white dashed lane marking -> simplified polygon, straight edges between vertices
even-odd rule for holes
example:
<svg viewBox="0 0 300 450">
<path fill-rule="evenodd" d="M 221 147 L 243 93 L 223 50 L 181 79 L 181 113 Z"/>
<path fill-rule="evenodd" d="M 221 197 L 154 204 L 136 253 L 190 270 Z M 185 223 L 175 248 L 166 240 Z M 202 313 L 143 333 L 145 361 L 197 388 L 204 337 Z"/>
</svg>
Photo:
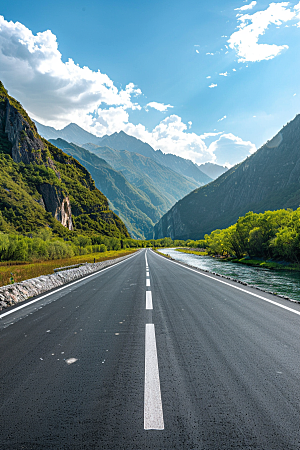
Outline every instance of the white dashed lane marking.
<svg viewBox="0 0 300 450">
<path fill-rule="evenodd" d="M 162 406 L 160 384 L 158 364 L 155 331 L 154 324 L 146 324 L 145 347 L 145 380 L 144 403 L 144 429 L 147 430 L 153 429 L 158 430 L 163 430 L 164 428 L 163 411 Z"/>
<path fill-rule="evenodd" d="M 151 310 L 153 309 L 152 296 L 152 292 L 150 291 L 146 291 L 146 310 Z"/>
</svg>

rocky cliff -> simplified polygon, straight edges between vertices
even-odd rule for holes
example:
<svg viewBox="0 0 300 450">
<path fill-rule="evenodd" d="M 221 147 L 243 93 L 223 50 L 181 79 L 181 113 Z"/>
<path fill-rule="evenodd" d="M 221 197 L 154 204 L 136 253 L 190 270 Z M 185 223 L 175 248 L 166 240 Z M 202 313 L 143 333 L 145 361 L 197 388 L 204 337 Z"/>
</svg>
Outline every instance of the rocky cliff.
<svg viewBox="0 0 300 450">
<path fill-rule="evenodd" d="M 216 229 L 225 228 L 236 222 L 239 217 L 251 210 L 256 213 L 284 208 L 296 209 L 300 204 L 300 114 L 295 119 L 286 125 L 273 139 L 269 141 L 254 154 L 241 163 L 227 171 L 216 180 L 207 185 L 197 189 L 175 204 L 173 208 L 161 218 L 155 227 L 155 238 L 167 236 L 178 239 L 198 239 Z"/>
<path fill-rule="evenodd" d="M 31 120 L 27 114 L 22 114 L 22 107 L 13 99 L 9 95 L 1 83 L 0 88 L 1 99 L 0 118 L 1 127 L 11 146 L 11 155 L 14 163 L 33 164 L 42 165 L 51 168 L 54 172 L 59 181 L 60 177 L 59 171 L 56 168 L 44 143 L 38 134 L 35 125 Z M 36 184 L 37 191 L 43 196 L 39 201 L 46 211 L 51 213 L 53 217 L 70 230 L 73 230 L 72 215 L 71 207 L 69 197 L 64 195 L 61 188 L 47 183 Z"/>
<path fill-rule="evenodd" d="M 73 158 L 67 155 L 44 139 L 39 135 L 35 125 L 26 112 L 18 102 L 8 94 L 2 83 L 0 82 L 0 202 L 1 221 L 9 227 L 18 231 L 31 231 L 35 226 L 46 226 L 57 227 L 54 222 L 49 219 L 49 212 L 54 220 L 70 231 L 75 230 L 80 230 L 116 236 L 129 236 L 126 228 L 120 219 L 109 209 L 107 199 L 96 187 L 88 171 Z M 31 215 L 36 219 L 32 220 Z"/>
<path fill-rule="evenodd" d="M 45 184 L 40 184 L 36 187 L 42 196 L 41 203 L 45 207 L 46 211 L 51 212 L 52 216 L 57 220 L 65 227 L 66 227 L 70 230 L 73 230 L 72 216 L 71 207 L 70 201 L 68 196 L 64 196 L 62 191 L 59 187 L 44 183 Z"/>
<path fill-rule="evenodd" d="M 41 156 L 44 149 L 44 145 L 41 139 L 38 137 L 37 132 L 33 123 L 30 124 L 10 102 L 9 98 L 5 97 L 4 106 L 0 112 L 0 119 L 4 127 L 4 131 L 7 135 L 7 137 L 12 146 L 12 157 L 14 161 L 18 163 L 22 162 L 25 164 L 36 163 L 41 161 Z"/>
</svg>

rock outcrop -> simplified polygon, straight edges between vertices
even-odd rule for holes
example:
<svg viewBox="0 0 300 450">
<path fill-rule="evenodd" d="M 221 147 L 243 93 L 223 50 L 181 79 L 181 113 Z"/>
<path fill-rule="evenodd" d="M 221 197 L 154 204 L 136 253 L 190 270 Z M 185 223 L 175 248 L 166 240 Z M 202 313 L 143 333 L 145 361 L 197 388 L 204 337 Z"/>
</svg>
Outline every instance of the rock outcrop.
<svg viewBox="0 0 300 450">
<path fill-rule="evenodd" d="M 4 125 L 4 130 L 12 147 L 12 157 L 14 162 L 28 164 L 32 163 L 41 164 L 41 163 L 50 168 L 54 171 L 58 179 L 60 179 L 60 175 L 53 162 L 50 157 L 43 154 L 45 149 L 43 141 L 38 135 L 35 125 L 31 120 L 26 120 L 20 113 L 17 108 L 10 103 L 9 98 L 6 98 L 4 107 L 0 113 L 0 119 Z M 72 213 L 69 197 L 64 195 L 62 191 L 59 187 L 45 183 L 38 186 L 38 190 L 43 198 L 38 201 L 45 209 L 48 212 L 64 226 L 73 231 Z"/>
<path fill-rule="evenodd" d="M 2 119 L 5 123 L 4 130 L 7 135 L 8 139 L 12 145 L 12 156 L 14 161 L 18 163 L 23 162 L 25 165 L 33 162 L 40 162 L 43 148 L 44 150 L 44 145 L 41 139 L 37 137 L 37 131 L 34 124 L 29 124 L 23 117 L 15 107 L 11 105 L 9 99 L 5 98 L 5 108 Z"/>
<path fill-rule="evenodd" d="M 59 187 L 45 183 L 38 186 L 39 191 L 42 196 L 43 204 L 45 205 L 45 209 L 52 214 L 54 218 L 58 220 L 63 226 L 68 228 L 69 230 L 73 230 L 72 214 L 71 209 L 70 201 L 68 196 L 64 196 L 62 191 Z"/>
</svg>

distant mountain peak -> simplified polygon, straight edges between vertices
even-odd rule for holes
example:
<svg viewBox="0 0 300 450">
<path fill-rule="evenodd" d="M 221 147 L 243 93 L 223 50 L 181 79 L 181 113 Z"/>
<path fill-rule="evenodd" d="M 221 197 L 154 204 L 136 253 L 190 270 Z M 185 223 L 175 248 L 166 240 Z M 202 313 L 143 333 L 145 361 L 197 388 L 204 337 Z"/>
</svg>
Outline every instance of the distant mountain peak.
<svg viewBox="0 0 300 450">
<path fill-rule="evenodd" d="M 100 138 L 86 131 L 76 124 L 71 123 L 61 130 L 56 130 L 50 127 L 44 126 L 36 122 L 39 133 L 47 139 L 56 139 L 61 138 L 68 142 L 71 142 L 77 145 L 83 146 L 88 143 L 103 147 L 109 147 L 116 150 L 125 150 L 145 156 L 187 178 L 201 186 L 210 182 L 212 178 L 204 172 L 195 164 L 191 160 L 180 157 L 170 153 L 164 153 L 160 150 L 156 151 L 148 143 L 128 134 L 122 130 L 109 135 L 105 135 Z"/>
<path fill-rule="evenodd" d="M 69 129 L 73 129 L 87 131 L 83 129 L 75 123 L 70 123 L 64 127 L 63 130 Z"/>
</svg>

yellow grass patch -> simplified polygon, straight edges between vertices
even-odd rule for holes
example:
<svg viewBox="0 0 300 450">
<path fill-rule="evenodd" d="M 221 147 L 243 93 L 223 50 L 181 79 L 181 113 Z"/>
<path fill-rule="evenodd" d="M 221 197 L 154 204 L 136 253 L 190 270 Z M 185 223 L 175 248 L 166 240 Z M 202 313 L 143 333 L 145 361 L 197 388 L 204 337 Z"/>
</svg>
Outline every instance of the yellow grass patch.
<svg viewBox="0 0 300 450">
<path fill-rule="evenodd" d="M 69 258 L 45 261 L 25 262 L 0 262 L 0 286 L 10 284 L 11 271 L 13 274 L 14 282 L 19 282 L 28 279 L 38 277 L 38 276 L 52 274 L 55 268 L 63 267 L 86 262 L 93 263 L 95 258 L 96 262 L 98 262 L 125 256 L 137 251 L 137 249 L 125 249 L 127 250 L 109 251 L 102 253 L 95 253 L 84 255 L 76 256 Z"/>
</svg>

